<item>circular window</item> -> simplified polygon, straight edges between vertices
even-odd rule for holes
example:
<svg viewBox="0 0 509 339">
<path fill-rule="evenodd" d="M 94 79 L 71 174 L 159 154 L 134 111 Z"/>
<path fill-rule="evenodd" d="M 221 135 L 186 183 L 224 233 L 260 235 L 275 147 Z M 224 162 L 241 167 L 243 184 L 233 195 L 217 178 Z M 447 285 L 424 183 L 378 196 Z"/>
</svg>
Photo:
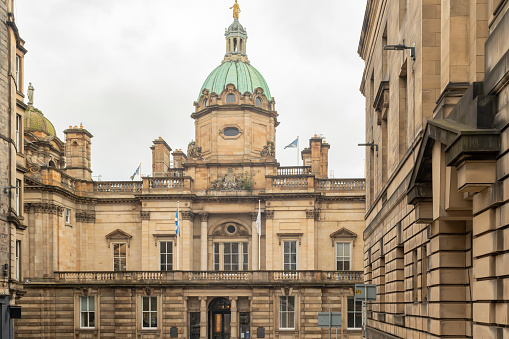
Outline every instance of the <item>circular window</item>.
<svg viewBox="0 0 509 339">
<path fill-rule="evenodd" d="M 233 225 L 228 225 L 227 228 L 227 232 L 230 234 L 232 234 L 236 232 L 236 227 Z"/>
<path fill-rule="evenodd" d="M 230 93 L 230 94 L 227 95 L 226 100 L 227 103 L 233 103 L 237 102 L 236 96 L 235 95 Z"/>
<path fill-rule="evenodd" d="M 256 97 L 255 102 L 257 106 L 262 106 L 263 103 L 260 97 Z"/>
<path fill-rule="evenodd" d="M 228 137 L 234 137 L 238 135 L 239 135 L 240 131 L 237 128 L 233 127 L 228 127 L 223 130 L 223 134 Z"/>
</svg>

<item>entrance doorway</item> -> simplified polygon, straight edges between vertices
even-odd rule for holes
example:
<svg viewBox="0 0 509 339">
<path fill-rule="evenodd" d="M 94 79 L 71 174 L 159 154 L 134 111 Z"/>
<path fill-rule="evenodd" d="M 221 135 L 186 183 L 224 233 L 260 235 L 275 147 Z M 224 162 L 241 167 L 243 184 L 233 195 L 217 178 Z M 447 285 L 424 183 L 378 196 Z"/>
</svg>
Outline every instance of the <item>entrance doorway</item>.
<svg viewBox="0 0 509 339">
<path fill-rule="evenodd" d="M 209 308 L 209 338 L 214 339 L 230 339 L 231 331 L 231 307 L 230 303 L 227 299 L 223 298 L 216 298 L 210 303 Z"/>
</svg>

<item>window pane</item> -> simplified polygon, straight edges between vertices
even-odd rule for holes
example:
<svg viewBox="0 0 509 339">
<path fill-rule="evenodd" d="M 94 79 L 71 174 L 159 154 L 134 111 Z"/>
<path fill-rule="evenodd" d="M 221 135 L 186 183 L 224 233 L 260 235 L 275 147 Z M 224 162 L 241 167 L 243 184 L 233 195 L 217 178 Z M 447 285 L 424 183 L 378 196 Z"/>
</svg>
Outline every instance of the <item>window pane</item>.
<svg viewBox="0 0 509 339">
<path fill-rule="evenodd" d="M 236 96 L 233 94 L 228 94 L 226 98 L 226 102 L 228 103 L 232 103 L 236 102 Z"/>
<path fill-rule="evenodd" d="M 81 325 L 79 326 L 84 327 L 89 327 L 88 320 L 88 314 L 86 312 L 82 312 L 81 315 Z"/>
<path fill-rule="evenodd" d="M 342 255 L 346 256 L 350 256 L 350 244 L 345 243 L 344 246 L 344 254 Z"/>
<path fill-rule="evenodd" d="M 83 311 L 87 311 L 87 297 L 80 297 L 80 310 Z"/>
<path fill-rule="evenodd" d="M 350 270 L 350 263 L 348 262 L 344 262 L 344 270 Z"/>
<path fill-rule="evenodd" d="M 157 311 L 157 297 L 151 297 L 151 310 L 153 311 Z"/>
<path fill-rule="evenodd" d="M 90 312 L 89 315 L 89 327 L 95 327 L 95 314 L 94 312 Z"/>
<path fill-rule="evenodd" d="M 295 328 L 295 323 L 294 314 L 295 313 L 291 312 L 289 313 L 288 314 L 288 328 Z"/>
<path fill-rule="evenodd" d="M 294 305 L 295 301 L 295 297 L 288 297 L 288 305 L 287 307 L 289 311 L 293 311 L 295 310 Z"/>
<path fill-rule="evenodd" d="M 142 298 L 143 304 L 143 311 L 145 312 L 150 310 L 150 299 L 148 297 L 144 297 Z"/>
<path fill-rule="evenodd" d="M 91 296 L 89 297 L 88 298 L 88 303 L 89 311 L 95 311 L 94 298 L 95 297 Z"/>
</svg>

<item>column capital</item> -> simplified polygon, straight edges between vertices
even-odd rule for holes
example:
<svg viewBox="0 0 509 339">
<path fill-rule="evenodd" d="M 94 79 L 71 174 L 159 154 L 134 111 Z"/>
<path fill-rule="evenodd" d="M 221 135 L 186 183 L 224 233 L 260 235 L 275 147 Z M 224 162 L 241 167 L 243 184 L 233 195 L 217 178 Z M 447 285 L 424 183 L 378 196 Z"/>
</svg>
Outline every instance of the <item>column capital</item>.
<svg viewBox="0 0 509 339">
<path fill-rule="evenodd" d="M 238 300 L 238 296 L 231 296 L 227 298 L 231 301 L 237 301 Z"/>
<path fill-rule="evenodd" d="M 197 298 L 201 301 L 207 301 L 207 298 L 209 297 L 205 296 L 200 296 Z"/>
<path fill-rule="evenodd" d="M 188 220 L 193 221 L 194 219 L 195 214 L 191 211 L 182 211 L 181 214 L 182 212 L 182 217 L 184 220 Z"/>
<path fill-rule="evenodd" d="M 272 210 L 267 210 L 266 209 L 265 214 L 266 219 L 273 219 L 274 217 L 274 211 Z"/>
<path fill-rule="evenodd" d="M 258 212 L 250 212 L 250 214 L 252 221 L 256 221 L 257 220 Z"/>
<path fill-rule="evenodd" d="M 203 213 L 199 213 L 200 218 L 201 222 L 207 222 L 210 214 L 207 212 L 201 212 Z"/>
</svg>

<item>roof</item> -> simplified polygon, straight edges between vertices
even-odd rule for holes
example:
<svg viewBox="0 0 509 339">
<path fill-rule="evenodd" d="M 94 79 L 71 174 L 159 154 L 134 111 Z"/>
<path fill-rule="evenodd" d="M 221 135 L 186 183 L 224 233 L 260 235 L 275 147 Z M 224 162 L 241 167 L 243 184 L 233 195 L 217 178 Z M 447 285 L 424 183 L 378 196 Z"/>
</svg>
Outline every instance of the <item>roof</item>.
<svg viewBox="0 0 509 339">
<path fill-rule="evenodd" d="M 56 136 L 56 132 L 54 127 L 52 123 L 47 119 L 39 109 L 29 106 L 24 114 L 24 131 L 27 132 L 37 131 L 41 131 L 51 136 Z"/>
<path fill-rule="evenodd" d="M 221 94 L 228 84 L 233 84 L 240 93 L 248 92 L 253 93 L 257 88 L 261 88 L 268 100 L 272 99 L 269 88 L 265 80 L 258 70 L 257 70 L 247 62 L 241 61 L 226 61 L 212 71 L 205 81 L 200 91 L 199 95 L 201 96 L 203 90 L 207 89 L 211 92 Z"/>
</svg>

